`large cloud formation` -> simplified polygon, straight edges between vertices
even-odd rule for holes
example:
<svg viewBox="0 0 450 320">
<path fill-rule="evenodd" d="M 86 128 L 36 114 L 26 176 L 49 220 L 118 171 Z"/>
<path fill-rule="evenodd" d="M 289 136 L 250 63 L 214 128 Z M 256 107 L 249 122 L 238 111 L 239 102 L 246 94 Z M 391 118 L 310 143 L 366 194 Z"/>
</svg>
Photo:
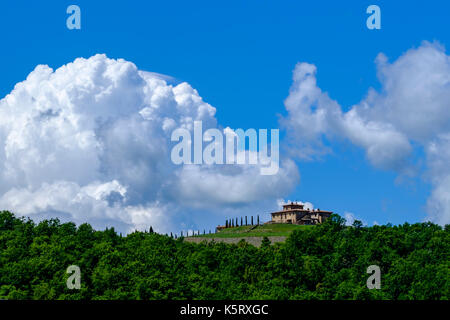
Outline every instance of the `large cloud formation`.
<svg viewBox="0 0 450 320">
<path fill-rule="evenodd" d="M 371 164 L 380 169 L 393 170 L 402 175 L 411 175 L 417 171 L 412 162 L 415 147 L 425 152 L 427 165 L 426 178 L 434 187 L 427 205 L 428 219 L 441 224 L 450 223 L 450 62 L 450 58 L 439 44 L 425 42 L 418 48 L 409 50 L 391 64 L 382 53 L 376 59 L 379 78 L 382 86 L 380 92 L 370 89 L 366 97 L 358 104 L 346 111 L 316 85 L 316 68 L 313 64 L 299 63 L 294 70 L 293 83 L 285 105 L 289 115 L 280 121 L 288 133 L 288 141 L 296 157 L 306 159 L 314 159 L 331 151 L 330 141 L 334 139 L 344 139 L 365 150 L 367 158 Z"/>
<path fill-rule="evenodd" d="M 136 229 L 147 229 L 150 225 L 162 232 L 169 232 L 192 223 L 189 214 L 192 207 L 217 212 L 217 208 L 237 210 L 263 200 L 275 205 L 278 198 L 286 194 L 299 180 L 296 165 L 289 158 L 284 161 L 277 175 L 261 177 L 258 166 L 175 166 L 170 159 L 170 133 L 179 126 L 192 130 L 194 120 L 202 120 L 204 127 L 216 127 L 215 108 L 203 101 L 198 92 L 185 82 L 176 85 L 169 82 L 170 78 L 139 70 L 132 62 L 110 59 L 103 55 L 97 55 L 87 59 L 80 58 L 55 70 L 40 64 L 0 102 L 0 208 L 39 219 L 55 216 L 78 223 L 89 222 L 98 228 L 113 226 L 126 233 Z"/>
</svg>

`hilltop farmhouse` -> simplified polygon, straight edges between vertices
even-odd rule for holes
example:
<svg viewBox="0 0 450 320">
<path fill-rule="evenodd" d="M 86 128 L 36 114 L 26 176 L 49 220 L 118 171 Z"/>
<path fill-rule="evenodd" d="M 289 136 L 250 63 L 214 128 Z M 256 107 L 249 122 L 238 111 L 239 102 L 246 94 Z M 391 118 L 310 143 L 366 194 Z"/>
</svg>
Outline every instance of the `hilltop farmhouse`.
<svg viewBox="0 0 450 320">
<path fill-rule="evenodd" d="M 271 213 L 271 220 L 263 224 L 286 224 L 309 225 L 316 225 L 321 223 L 331 216 L 332 211 L 325 211 L 318 209 L 313 209 L 305 208 L 304 204 L 295 202 L 291 202 L 291 203 L 283 205 L 283 210 Z M 218 232 L 228 228 L 232 228 L 240 226 L 252 226 L 254 228 L 261 225 L 258 214 L 255 224 L 254 221 L 253 216 L 250 215 L 251 221 L 247 221 L 247 216 L 240 218 L 240 224 L 238 218 L 228 219 L 226 220 L 225 225 L 220 225 L 216 227 L 216 232 Z"/>
<path fill-rule="evenodd" d="M 311 209 L 305 208 L 303 204 L 291 202 L 291 203 L 283 205 L 283 210 L 271 213 L 272 220 L 265 223 L 284 223 L 291 224 L 308 225 L 312 225 L 319 224 L 326 220 L 334 212 L 328 211 L 323 211 L 319 209 Z"/>
</svg>

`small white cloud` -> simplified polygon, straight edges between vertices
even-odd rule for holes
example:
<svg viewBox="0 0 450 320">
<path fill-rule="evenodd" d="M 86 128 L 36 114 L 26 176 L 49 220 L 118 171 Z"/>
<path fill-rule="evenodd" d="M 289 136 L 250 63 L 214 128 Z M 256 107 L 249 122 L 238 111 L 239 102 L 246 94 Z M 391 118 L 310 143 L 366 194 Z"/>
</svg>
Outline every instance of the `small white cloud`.
<svg viewBox="0 0 450 320">
<path fill-rule="evenodd" d="M 344 212 L 344 217 L 346 221 L 346 225 L 349 226 L 354 225 L 352 224 L 357 220 L 361 221 L 363 225 L 367 225 L 367 224 L 364 220 L 359 218 L 354 214 L 350 212 Z"/>
</svg>

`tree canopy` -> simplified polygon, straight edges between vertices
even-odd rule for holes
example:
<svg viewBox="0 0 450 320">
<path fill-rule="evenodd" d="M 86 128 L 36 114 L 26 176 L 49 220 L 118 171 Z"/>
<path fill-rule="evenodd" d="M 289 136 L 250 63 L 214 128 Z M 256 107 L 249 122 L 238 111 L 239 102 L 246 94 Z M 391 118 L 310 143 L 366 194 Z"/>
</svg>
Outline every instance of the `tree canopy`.
<svg viewBox="0 0 450 320">
<path fill-rule="evenodd" d="M 257 248 L 242 241 L 236 245 L 217 243 L 194 244 L 153 232 L 135 232 L 122 237 L 113 228 L 98 232 L 88 224 L 61 223 L 57 218 L 36 223 L 29 219 L 19 218 L 4 210 L 0 215 L 0 299 L 402 299 L 450 299 L 449 225 L 443 227 L 430 223 L 422 223 L 365 227 L 357 222 L 350 226 L 345 226 L 345 220 L 335 214 L 323 224 L 293 232 L 284 243 L 272 244 L 265 238 L 261 247 Z M 368 265 L 378 265 L 381 270 L 381 289 L 368 289 L 365 282 L 369 276 L 366 272 Z M 79 266 L 81 271 L 81 289 L 67 289 L 66 282 L 70 275 L 66 271 L 70 265 Z"/>
</svg>

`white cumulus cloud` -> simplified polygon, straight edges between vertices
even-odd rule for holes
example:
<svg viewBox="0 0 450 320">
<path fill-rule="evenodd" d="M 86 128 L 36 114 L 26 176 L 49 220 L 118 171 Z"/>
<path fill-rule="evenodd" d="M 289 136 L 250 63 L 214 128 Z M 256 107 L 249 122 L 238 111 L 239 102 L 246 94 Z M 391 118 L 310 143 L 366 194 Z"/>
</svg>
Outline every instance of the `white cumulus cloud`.
<svg viewBox="0 0 450 320">
<path fill-rule="evenodd" d="M 261 176 L 258 169 L 250 166 L 191 167 L 174 165 L 170 158 L 171 143 L 170 136 L 173 129 L 181 127 L 192 130 L 194 121 L 202 121 L 205 128 L 216 127 L 215 108 L 204 101 L 196 90 L 187 83 L 169 84 L 173 78 L 139 70 L 133 63 L 121 59 L 115 60 L 99 54 L 88 59 L 80 58 L 55 70 L 40 64 L 0 102 L 0 208 L 40 219 L 55 216 L 78 223 L 89 222 L 99 229 L 111 225 L 126 233 L 136 229 L 148 229 L 150 225 L 162 232 L 169 232 L 184 223 L 194 223 L 189 215 L 196 208 L 222 208 L 226 211 L 241 206 L 249 207 L 261 200 L 268 201 L 276 205 L 276 199 L 286 193 L 298 180 L 297 168 L 291 160 L 285 160 L 277 175 Z M 202 220 L 196 215 L 197 223 Z"/>
</svg>

